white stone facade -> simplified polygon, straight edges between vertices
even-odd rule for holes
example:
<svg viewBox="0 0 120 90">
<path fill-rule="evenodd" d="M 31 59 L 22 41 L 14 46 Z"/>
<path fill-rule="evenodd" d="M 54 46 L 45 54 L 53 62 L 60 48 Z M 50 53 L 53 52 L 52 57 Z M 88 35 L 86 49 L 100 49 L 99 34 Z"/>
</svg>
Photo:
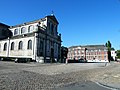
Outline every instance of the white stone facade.
<svg viewBox="0 0 120 90">
<path fill-rule="evenodd" d="M 115 50 L 111 50 L 111 57 L 113 57 L 114 61 L 116 59 L 116 55 L 117 55 Z"/>
<path fill-rule="evenodd" d="M 60 62 L 61 52 L 61 37 L 60 33 L 58 36 L 58 31 L 57 29 L 58 25 L 58 21 L 56 19 L 54 15 L 47 16 L 46 17 L 35 21 L 29 22 L 22 24 L 14 26 L 12 26 L 8 29 L 12 32 L 12 37 L 11 37 L 7 39 L 0 40 L 0 56 L 1 58 L 5 57 L 12 58 L 26 58 L 34 60 L 38 62 L 56 62 L 53 60 L 56 60 Z"/>
</svg>

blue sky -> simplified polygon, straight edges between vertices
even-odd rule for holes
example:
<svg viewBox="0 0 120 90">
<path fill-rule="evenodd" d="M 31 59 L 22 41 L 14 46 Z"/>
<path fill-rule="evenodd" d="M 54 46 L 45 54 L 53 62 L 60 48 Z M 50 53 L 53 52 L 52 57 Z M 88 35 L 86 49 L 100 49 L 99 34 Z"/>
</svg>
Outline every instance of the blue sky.
<svg viewBox="0 0 120 90">
<path fill-rule="evenodd" d="M 59 22 L 59 31 L 62 35 L 62 45 L 69 47 L 70 46 L 75 45 L 79 45 L 98 44 L 105 44 L 109 39 L 112 44 L 112 46 L 116 49 L 120 49 L 120 39 L 119 41 L 120 35 L 120 0 L 1 0 L 0 3 L 0 22 L 10 25 L 12 25 L 21 24 L 21 23 L 30 21 L 45 17 L 47 15 L 51 14 L 52 11 L 54 11 L 54 15 L 55 15 Z"/>
</svg>

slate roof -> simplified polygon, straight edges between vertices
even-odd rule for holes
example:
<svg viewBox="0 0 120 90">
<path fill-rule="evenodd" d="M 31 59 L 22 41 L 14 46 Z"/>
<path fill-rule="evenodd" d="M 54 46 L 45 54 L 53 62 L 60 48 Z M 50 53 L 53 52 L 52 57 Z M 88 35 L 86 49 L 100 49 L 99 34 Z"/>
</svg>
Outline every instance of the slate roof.
<svg viewBox="0 0 120 90">
<path fill-rule="evenodd" d="M 12 28 L 13 28 L 22 26 L 31 24 L 36 23 L 43 21 L 45 21 L 45 18 L 48 17 L 46 18 L 51 18 L 53 20 L 58 24 L 58 22 L 55 16 L 53 15 L 48 15 L 48 16 L 45 17 L 40 19 L 28 22 L 22 23 L 24 24 L 20 24 L 13 26 L 9 27 Z"/>
<path fill-rule="evenodd" d="M 100 49 L 101 50 L 106 49 L 105 45 L 85 45 L 81 46 L 83 45 L 80 45 L 76 46 L 72 46 L 68 48 L 75 48 L 79 47 L 83 48 L 87 48 L 87 50 L 99 50 Z"/>
<path fill-rule="evenodd" d="M 5 25 L 7 24 L 0 23 L 0 26 L 4 26 L 9 27 L 11 26 Z"/>
</svg>

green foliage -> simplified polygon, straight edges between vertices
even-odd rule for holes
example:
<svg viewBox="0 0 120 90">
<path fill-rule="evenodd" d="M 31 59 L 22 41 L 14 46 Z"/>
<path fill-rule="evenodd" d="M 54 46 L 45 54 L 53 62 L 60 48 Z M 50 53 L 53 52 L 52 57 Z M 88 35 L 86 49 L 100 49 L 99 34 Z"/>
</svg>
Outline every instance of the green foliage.
<svg viewBox="0 0 120 90">
<path fill-rule="evenodd" d="M 115 50 L 112 46 L 111 50 Z"/>
<path fill-rule="evenodd" d="M 109 40 L 108 41 L 105 45 L 107 47 L 108 51 L 111 51 L 112 47 L 111 49 L 112 45 Z"/>
<path fill-rule="evenodd" d="M 61 52 L 62 56 L 67 58 L 68 48 L 63 46 L 61 48 Z"/>
<path fill-rule="evenodd" d="M 111 49 L 112 44 L 111 46 L 110 40 L 109 42 L 108 40 L 107 47 L 110 47 Z"/>
<path fill-rule="evenodd" d="M 110 43 L 109 39 L 108 42 L 104 45 L 107 47 L 108 51 L 108 57 L 109 63 L 112 59 L 111 58 L 111 50 L 115 49 L 110 47 L 112 47 L 111 41 Z"/>
<path fill-rule="evenodd" d="M 120 50 L 117 50 L 117 58 L 119 58 L 120 60 Z"/>
<path fill-rule="evenodd" d="M 68 52 L 68 48 L 63 46 L 61 48 L 61 61 L 62 63 L 66 61 L 65 60 L 67 57 Z"/>
</svg>

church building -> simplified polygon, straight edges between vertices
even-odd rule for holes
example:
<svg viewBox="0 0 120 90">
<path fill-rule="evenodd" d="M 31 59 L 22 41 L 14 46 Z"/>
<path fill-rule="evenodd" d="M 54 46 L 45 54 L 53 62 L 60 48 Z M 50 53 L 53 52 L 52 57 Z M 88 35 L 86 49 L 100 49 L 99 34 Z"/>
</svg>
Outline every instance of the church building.
<svg viewBox="0 0 120 90">
<path fill-rule="evenodd" d="M 58 62 L 62 62 L 60 61 L 61 55 L 61 34 L 58 33 L 58 24 L 59 24 L 55 16 L 53 15 L 49 15 L 41 19 L 29 22 L 28 22 L 21 24 L 13 26 L 10 26 L 0 23 L 0 58 L 3 59 L 8 58 L 16 60 L 22 59 L 25 60 L 30 60 L 43 63 Z"/>
</svg>

